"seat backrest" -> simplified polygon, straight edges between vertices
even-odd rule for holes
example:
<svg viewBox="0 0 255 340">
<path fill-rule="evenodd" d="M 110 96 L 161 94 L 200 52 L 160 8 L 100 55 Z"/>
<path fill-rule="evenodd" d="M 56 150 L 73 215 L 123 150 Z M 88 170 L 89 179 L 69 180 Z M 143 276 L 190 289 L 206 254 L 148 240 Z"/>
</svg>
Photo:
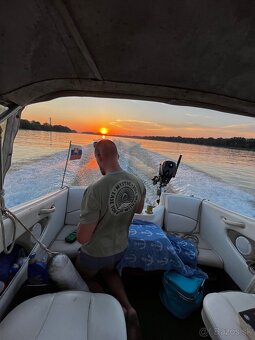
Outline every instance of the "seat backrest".
<svg viewBox="0 0 255 340">
<path fill-rule="evenodd" d="M 165 207 L 164 222 L 164 229 L 169 232 L 188 233 L 195 231 L 199 232 L 198 227 L 199 208 L 201 203 L 201 199 L 191 196 L 186 196 L 175 194 L 166 194 L 164 200 Z"/>
<path fill-rule="evenodd" d="M 163 205 L 159 205 L 153 209 L 153 213 L 151 214 L 146 214 L 146 213 L 144 210 L 141 214 L 137 214 L 137 212 L 134 216 L 134 219 L 137 219 L 153 223 L 157 225 L 161 228 L 163 227 L 164 211 L 164 207 Z"/>
<path fill-rule="evenodd" d="M 85 191 L 87 187 L 83 186 L 83 187 L 78 186 L 80 187 L 70 187 L 69 190 L 67 203 L 65 220 L 65 224 L 68 225 L 77 225 L 79 222 L 80 214 L 81 202 L 83 197 L 84 191 Z"/>
</svg>

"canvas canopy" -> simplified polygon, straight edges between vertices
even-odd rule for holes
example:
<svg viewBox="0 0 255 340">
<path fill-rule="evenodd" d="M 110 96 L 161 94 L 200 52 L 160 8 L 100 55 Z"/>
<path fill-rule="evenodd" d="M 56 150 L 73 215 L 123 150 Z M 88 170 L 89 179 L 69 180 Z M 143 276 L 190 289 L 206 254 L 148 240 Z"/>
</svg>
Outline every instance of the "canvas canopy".
<svg viewBox="0 0 255 340">
<path fill-rule="evenodd" d="M 91 96 L 125 98 L 159 101 L 167 103 L 203 107 L 255 117 L 255 2 L 251 0 L 224 0 L 218 1 L 192 0 L 107 0 L 10 0 L 0 2 L 0 104 L 21 106 L 62 96 Z"/>
</svg>

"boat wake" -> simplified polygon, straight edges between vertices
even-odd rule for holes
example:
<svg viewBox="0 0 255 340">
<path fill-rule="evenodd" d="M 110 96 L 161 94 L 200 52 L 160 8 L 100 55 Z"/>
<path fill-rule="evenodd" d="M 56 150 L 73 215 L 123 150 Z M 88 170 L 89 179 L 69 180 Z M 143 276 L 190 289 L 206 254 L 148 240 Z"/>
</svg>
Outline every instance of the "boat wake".
<svg viewBox="0 0 255 340">
<path fill-rule="evenodd" d="M 66 159 L 66 151 L 59 151 L 52 155 L 47 156 L 31 162 L 21 164 L 10 169 L 6 177 L 4 189 L 6 193 L 6 206 L 11 207 L 39 197 L 53 191 L 58 190 L 61 186 Z M 201 198 L 205 198 L 221 206 L 230 210 L 235 211 L 247 216 L 255 217 L 254 206 L 254 196 L 251 194 L 225 182 L 219 178 L 213 177 L 196 169 L 181 163 L 176 177 L 172 179 L 165 190 L 190 195 Z M 144 148 L 138 143 L 131 140 L 123 140 L 117 139 L 115 140 L 120 156 L 120 164 L 123 169 L 141 178 L 145 184 L 147 192 L 146 199 L 146 203 L 150 203 L 158 199 L 156 194 L 157 188 L 152 183 L 152 178 L 158 174 L 159 164 L 166 159 L 160 153 L 154 152 Z M 86 186 L 96 181 L 102 176 L 99 170 L 94 157 L 94 149 L 92 144 L 83 146 L 83 154 L 81 160 L 69 161 L 68 164 L 64 185 L 73 186 Z"/>
</svg>

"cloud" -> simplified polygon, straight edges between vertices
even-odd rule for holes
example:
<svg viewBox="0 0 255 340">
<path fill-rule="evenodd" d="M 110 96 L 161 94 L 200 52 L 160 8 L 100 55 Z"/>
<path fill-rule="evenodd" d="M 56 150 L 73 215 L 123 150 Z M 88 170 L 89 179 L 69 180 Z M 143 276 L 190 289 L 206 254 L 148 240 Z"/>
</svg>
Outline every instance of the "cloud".
<svg viewBox="0 0 255 340">
<path fill-rule="evenodd" d="M 184 113 L 184 115 L 192 118 L 193 120 L 195 117 L 203 119 L 206 118 L 210 119 L 212 117 L 210 116 L 205 114 L 197 113 L 186 113 L 188 112 Z"/>
<path fill-rule="evenodd" d="M 235 124 L 227 125 L 217 128 L 219 134 L 220 133 L 225 136 L 244 136 L 247 138 L 254 138 L 255 136 L 255 124 L 247 123 L 239 123 Z"/>
<path fill-rule="evenodd" d="M 231 128 L 237 129 L 241 128 L 239 129 L 254 129 L 255 131 L 255 122 L 254 124 L 242 123 L 243 124 L 238 123 L 240 124 L 236 124 L 228 125 L 224 126 L 224 128 L 228 128 L 232 129 Z"/>
<path fill-rule="evenodd" d="M 124 120 L 118 119 L 109 123 L 111 125 L 121 130 L 123 134 L 140 135 L 154 135 L 171 136 L 175 136 L 179 135 L 185 137 L 203 137 L 219 136 L 224 133 L 227 136 L 233 136 L 233 130 L 226 129 L 223 127 L 213 127 L 206 125 L 189 122 L 184 123 L 172 124 L 167 123 L 167 124 L 150 121 L 131 119 Z"/>
<path fill-rule="evenodd" d="M 140 134 L 141 132 L 145 133 L 151 131 L 164 131 L 168 129 L 169 127 L 161 123 L 154 122 L 150 121 L 143 121 L 131 119 L 132 120 L 122 120 L 118 119 L 109 123 L 112 126 L 117 127 L 123 130 L 132 132 L 135 130 L 137 133 L 137 130 Z"/>
<path fill-rule="evenodd" d="M 123 120 L 117 119 L 116 122 L 128 122 L 137 123 L 152 124 L 156 122 L 147 121 L 135 120 L 131 119 L 127 120 Z"/>
</svg>

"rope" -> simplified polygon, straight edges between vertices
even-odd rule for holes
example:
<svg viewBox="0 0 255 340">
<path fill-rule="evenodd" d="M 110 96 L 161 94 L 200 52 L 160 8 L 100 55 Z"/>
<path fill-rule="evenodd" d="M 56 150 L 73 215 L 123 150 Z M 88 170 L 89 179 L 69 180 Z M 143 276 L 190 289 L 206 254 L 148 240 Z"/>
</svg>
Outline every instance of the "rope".
<svg viewBox="0 0 255 340">
<path fill-rule="evenodd" d="M 8 254 L 11 252 L 13 248 L 15 243 L 16 231 L 17 226 L 16 223 L 17 222 L 30 234 L 41 247 L 49 256 L 53 256 L 58 254 L 58 252 L 53 252 L 48 248 L 39 240 L 35 237 L 33 233 L 26 227 L 16 215 L 6 208 L 0 208 L 0 218 L 3 240 L 4 252 Z M 3 215 L 10 218 L 13 221 L 14 225 L 14 229 L 13 238 L 10 249 L 7 249 L 5 239 L 5 235 L 3 221 Z"/>
<path fill-rule="evenodd" d="M 188 233 L 187 233 L 184 235 L 183 236 L 184 239 L 189 239 L 193 241 L 196 244 L 198 253 L 199 253 L 198 245 L 199 243 L 199 238 L 194 233 L 197 229 L 198 227 L 198 234 L 200 231 L 200 223 L 202 208 L 203 201 L 207 200 L 206 199 L 202 199 L 199 206 L 198 211 L 196 222 L 196 224 L 194 228 Z"/>
<path fill-rule="evenodd" d="M 199 239 L 196 235 L 192 234 L 186 234 L 182 236 L 184 240 L 185 239 L 192 240 L 196 245 L 198 248 L 199 240 Z"/>
<path fill-rule="evenodd" d="M 173 232 L 167 233 L 174 236 L 178 236 L 183 238 L 184 239 L 188 239 L 192 240 L 195 244 L 197 248 L 198 253 L 199 251 L 198 246 L 199 242 L 199 238 L 194 233 L 198 226 L 198 232 L 200 232 L 200 222 L 202 210 L 202 206 L 203 202 L 204 201 L 207 199 L 202 199 L 199 206 L 198 211 L 196 222 L 196 224 L 194 228 L 189 232 L 188 233 L 184 233 L 180 232 L 181 233 Z"/>
</svg>

